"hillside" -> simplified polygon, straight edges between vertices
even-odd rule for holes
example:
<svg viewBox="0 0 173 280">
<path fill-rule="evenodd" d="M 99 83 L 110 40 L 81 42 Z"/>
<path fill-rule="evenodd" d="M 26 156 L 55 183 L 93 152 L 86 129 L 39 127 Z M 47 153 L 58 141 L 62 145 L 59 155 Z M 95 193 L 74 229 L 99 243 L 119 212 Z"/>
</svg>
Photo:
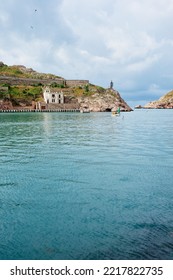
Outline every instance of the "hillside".
<svg viewBox="0 0 173 280">
<path fill-rule="evenodd" d="M 48 79 L 61 78 L 61 77 L 51 74 L 39 73 L 34 70 L 31 68 L 26 68 L 25 66 L 21 65 L 17 65 L 9 66 L 5 64 L 2 62 L 0 62 L 0 76 L 4 76 L 20 78 L 40 79 Z"/>
<path fill-rule="evenodd" d="M 66 101 L 66 104 L 63 104 L 64 108 L 71 108 L 86 109 L 97 112 L 100 111 L 110 111 L 119 107 L 121 108 L 121 111 L 133 111 L 128 105 L 121 97 L 118 91 L 111 88 L 107 89 L 102 88 L 102 87 L 90 84 L 88 80 L 67 80 L 61 77 L 51 74 L 39 73 L 31 68 L 26 68 L 25 66 L 19 65 L 10 66 L 6 65 L 2 62 L 0 62 L 0 110 L 16 109 L 23 108 L 34 108 L 36 102 L 43 102 L 43 88 L 48 85 L 55 89 L 64 93 Z"/>
<path fill-rule="evenodd" d="M 158 100 L 150 102 L 144 106 L 144 108 L 153 109 L 171 109 L 169 108 L 173 109 L 173 90 L 171 90 L 171 91 L 164 95 Z"/>
</svg>

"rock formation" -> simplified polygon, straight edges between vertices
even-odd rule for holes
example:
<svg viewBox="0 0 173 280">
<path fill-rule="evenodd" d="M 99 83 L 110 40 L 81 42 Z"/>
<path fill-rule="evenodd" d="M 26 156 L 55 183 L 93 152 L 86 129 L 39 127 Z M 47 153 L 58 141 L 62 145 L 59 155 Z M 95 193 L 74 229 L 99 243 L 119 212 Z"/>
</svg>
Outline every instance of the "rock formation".
<svg viewBox="0 0 173 280">
<path fill-rule="evenodd" d="M 143 107 L 143 108 L 150 109 L 173 109 L 173 90 L 172 90 L 163 96 L 158 100 L 150 102 Z"/>
<path fill-rule="evenodd" d="M 6 99 L 4 100 L 0 100 L 0 110 L 12 110 L 13 108 L 12 102 L 10 100 Z"/>
<path fill-rule="evenodd" d="M 105 92 L 101 94 L 97 92 L 90 97 L 82 96 L 83 97 L 78 97 L 78 101 L 80 105 L 80 109 L 83 110 L 89 110 L 93 112 L 97 112 L 116 111 L 120 106 L 120 110 L 123 111 L 132 111 L 132 110 L 128 105 L 121 97 L 118 91 L 109 88 L 104 91 Z"/>
</svg>

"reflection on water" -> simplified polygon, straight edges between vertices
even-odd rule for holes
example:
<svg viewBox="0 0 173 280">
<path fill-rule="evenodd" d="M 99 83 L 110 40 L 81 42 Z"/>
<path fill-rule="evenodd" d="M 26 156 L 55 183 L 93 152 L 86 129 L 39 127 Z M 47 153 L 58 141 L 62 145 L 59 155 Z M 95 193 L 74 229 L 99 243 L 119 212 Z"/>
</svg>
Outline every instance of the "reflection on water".
<svg viewBox="0 0 173 280">
<path fill-rule="evenodd" d="M 92 113 L 88 114 L 72 113 L 28 113 L 0 114 L 0 133 L 1 137 L 0 156 L 0 221 L 0 259 L 173 259 L 173 220 L 172 216 L 173 184 L 172 172 L 173 162 L 173 110 L 141 110 L 123 114 L 119 117 L 112 117 L 110 113 Z"/>
</svg>

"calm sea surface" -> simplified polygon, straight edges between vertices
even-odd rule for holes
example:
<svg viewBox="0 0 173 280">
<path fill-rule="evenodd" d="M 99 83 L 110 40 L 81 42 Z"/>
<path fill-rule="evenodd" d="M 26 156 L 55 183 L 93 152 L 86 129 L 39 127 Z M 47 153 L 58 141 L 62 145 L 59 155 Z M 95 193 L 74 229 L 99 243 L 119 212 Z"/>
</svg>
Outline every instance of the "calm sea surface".
<svg viewBox="0 0 173 280">
<path fill-rule="evenodd" d="M 0 259 L 110 259 L 173 259 L 173 110 L 136 110 L 130 113 L 122 113 L 120 117 L 115 117 L 108 113 L 92 113 L 88 114 L 68 113 L 0 113 L 0 120 Z"/>
</svg>

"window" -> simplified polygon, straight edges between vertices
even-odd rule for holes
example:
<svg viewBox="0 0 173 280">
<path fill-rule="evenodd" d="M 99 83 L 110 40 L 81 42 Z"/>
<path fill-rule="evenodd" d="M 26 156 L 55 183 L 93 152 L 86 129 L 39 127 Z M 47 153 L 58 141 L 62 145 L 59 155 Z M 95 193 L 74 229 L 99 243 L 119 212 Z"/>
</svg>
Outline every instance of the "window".
<svg viewBox="0 0 173 280">
<path fill-rule="evenodd" d="M 52 98 L 55 98 L 55 94 L 52 94 Z"/>
<path fill-rule="evenodd" d="M 52 99 L 52 103 L 55 103 L 55 99 Z"/>
</svg>

